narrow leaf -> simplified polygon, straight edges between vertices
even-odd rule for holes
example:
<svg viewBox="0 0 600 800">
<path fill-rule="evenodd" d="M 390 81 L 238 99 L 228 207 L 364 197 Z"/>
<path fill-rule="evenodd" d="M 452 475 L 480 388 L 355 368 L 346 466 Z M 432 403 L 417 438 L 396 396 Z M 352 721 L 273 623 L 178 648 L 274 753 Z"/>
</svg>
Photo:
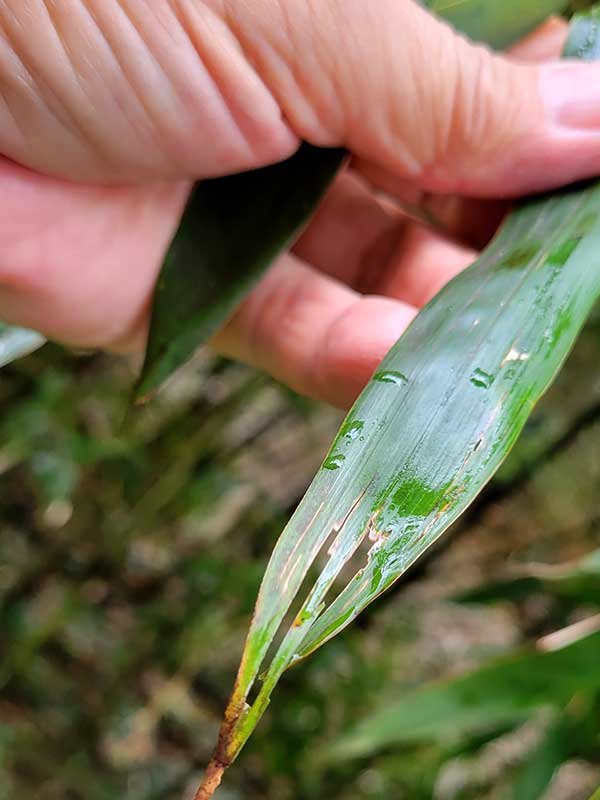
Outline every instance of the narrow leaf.
<svg viewBox="0 0 600 800">
<path fill-rule="evenodd" d="M 206 342 L 227 319 L 276 257 L 290 245 L 308 220 L 341 165 L 345 155 L 342 149 L 321 149 L 304 144 L 294 156 L 285 162 L 259 170 L 202 182 L 196 186 L 164 265 L 157 285 L 145 362 L 136 392 L 140 399 L 152 392 L 177 368 L 183 364 L 200 344 Z"/>
<path fill-rule="evenodd" d="M 600 292 L 600 182 L 524 202 L 509 218 L 493 242 L 474 265 L 457 277 L 423 310 L 384 361 L 350 413 L 312 485 L 279 540 L 266 571 L 235 686 L 209 772 L 221 771 L 234 760 L 266 709 L 274 687 L 285 670 L 345 628 L 371 602 L 393 584 L 460 516 L 497 470 L 520 433 L 532 409 L 560 369 Z M 327 560 L 265 670 L 263 662 L 313 563 L 321 552 Z M 359 562 L 353 577 L 339 593 L 334 592 L 335 581 L 354 555 Z M 251 706 L 246 702 L 262 668 L 262 683 Z M 211 797 L 211 792 L 201 788 L 197 798 Z"/>
<path fill-rule="evenodd" d="M 42 335 L 37 332 L 17 327 L 10 326 L 0 323 L 0 368 L 5 366 L 12 362 L 33 352 L 43 346 L 46 340 Z"/>
<path fill-rule="evenodd" d="M 383 708 L 361 723 L 332 747 L 330 760 L 341 760 L 367 756 L 386 747 L 411 744 L 428 740 L 458 741 L 479 732 L 495 729 L 508 723 L 517 724 L 530 717 L 534 709 L 547 706 L 562 707 L 579 691 L 600 689 L 600 671 L 597 667 L 600 656 L 600 631 L 554 652 L 540 652 L 529 650 L 501 659 L 470 674 L 451 681 L 432 683 Z"/>
</svg>

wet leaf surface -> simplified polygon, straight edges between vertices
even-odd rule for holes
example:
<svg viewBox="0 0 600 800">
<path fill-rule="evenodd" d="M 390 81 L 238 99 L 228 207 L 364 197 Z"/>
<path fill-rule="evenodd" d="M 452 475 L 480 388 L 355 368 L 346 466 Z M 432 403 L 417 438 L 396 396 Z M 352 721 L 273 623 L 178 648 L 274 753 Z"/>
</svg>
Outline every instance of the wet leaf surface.
<svg viewBox="0 0 600 800">
<path fill-rule="evenodd" d="M 376 375 L 353 407 L 312 485 L 279 540 L 265 574 L 232 697 L 228 706 L 211 770 L 222 770 L 234 760 L 266 710 L 273 690 L 284 671 L 347 627 L 371 602 L 390 587 L 459 518 L 499 468 L 516 441 L 534 407 L 558 373 L 600 294 L 600 182 L 592 182 L 524 202 L 512 213 L 478 261 L 453 280 L 430 302 L 387 356 Z M 565 55 L 577 56 L 584 26 L 588 53 L 594 50 L 598 29 L 595 16 L 576 19 Z M 318 555 L 324 555 L 324 565 L 307 594 L 297 597 Z M 335 584 L 343 570 L 359 561 L 339 589 Z M 289 628 L 285 621 L 293 603 L 300 601 Z M 258 678 L 260 686 L 252 703 L 247 700 Z M 284 632 L 270 659 L 269 653 L 281 628 Z M 201 789 L 198 798 L 211 797 L 211 791 Z"/>
</svg>

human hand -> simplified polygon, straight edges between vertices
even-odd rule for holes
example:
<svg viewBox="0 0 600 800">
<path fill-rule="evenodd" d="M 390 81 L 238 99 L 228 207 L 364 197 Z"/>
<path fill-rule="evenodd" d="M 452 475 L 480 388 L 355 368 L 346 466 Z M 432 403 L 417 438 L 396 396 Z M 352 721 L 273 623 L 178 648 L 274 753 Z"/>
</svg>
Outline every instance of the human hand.
<svg viewBox="0 0 600 800">
<path fill-rule="evenodd" d="M 264 165 L 291 155 L 302 138 L 318 145 L 345 145 L 353 154 L 352 168 L 339 178 L 318 215 L 293 251 L 278 262 L 213 343 L 222 351 L 261 366 L 299 390 L 347 406 L 421 305 L 476 254 L 414 224 L 378 198 L 377 190 L 415 201 L 425 192 L 500 198 L 544 188 L 600 172 L 600 67 L 589 64 L 523 64 L 523 58 L 545 59 L 558 53 L 565 30 L 559 22 L 550 23 L 510 61 L 468 44 L 409 0 L 383 0 L 375 6 L 362 0 L 251 0 L 119 0 L 7 0 L 0 4 L 0 153 L 0 185 L 6 199 L 0 235 L 0 318 L 33 327 L 69 344 L 127 350 L 142 347 L 153 286 L 192 180 Z M 433 201 L 451 230 L 464 230 L 465 209 L 486 221 L 473 205 Z"/>
</svg>

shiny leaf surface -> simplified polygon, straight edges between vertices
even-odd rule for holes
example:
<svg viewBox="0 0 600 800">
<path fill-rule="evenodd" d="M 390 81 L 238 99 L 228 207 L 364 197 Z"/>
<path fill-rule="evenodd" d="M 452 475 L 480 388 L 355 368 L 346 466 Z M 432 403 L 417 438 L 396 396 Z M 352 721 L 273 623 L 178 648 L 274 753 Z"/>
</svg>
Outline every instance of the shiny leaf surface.
<svg viewBox="0 0 600 800">
<path fill-rule="evenodd" d="M 600 181 L 525 201 L 510 216 L 479 260 L 453 280 L 428 304 L 389 353 L 348 416 L 320 470 L 275 548 L 262 584 L 232 698 L 227 709 L 216 753 L 197 798 L 210 798 L 224 768 L 235 759 L 264 712 L 282 672 L 347 627 L 365 607 L 386 590 L 455 522 L 495 473 L 514 444 L 534 406 L 555 377 L 600 294 Z M 587 18 L 577 18 L 565 54 L 577 55 L 582 24 L 590 40 L 598 35 L 597 26 L 589 27 Z M 289 627 L 285 621 L 318 556 L 324 561 L 316 580 L 300 602 Z M 260 687 L 252 704 L 247 700 L 260 674 Z M 351 575 L 339 589 L 335 581 L 350 568 Z M 279 631 L 283 634 L 272 658 L 268 658 Z"/>
</svg>

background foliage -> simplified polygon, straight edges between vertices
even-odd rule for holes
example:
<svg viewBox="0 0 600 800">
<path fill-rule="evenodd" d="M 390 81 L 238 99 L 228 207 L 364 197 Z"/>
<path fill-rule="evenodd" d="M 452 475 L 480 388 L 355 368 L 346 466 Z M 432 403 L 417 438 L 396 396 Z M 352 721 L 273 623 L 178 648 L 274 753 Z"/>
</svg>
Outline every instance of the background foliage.
<svg viewBox="0 0 600 800">
<path fill-rule="evenodd" d="M 236 667 L 259 581 L 276 537 L 315 470 L 339 422 L 337 413 L 302 400 L 249 369 L 200 356 L 172 383 L 159 401 L 123 421 L 132 372 L 127 365 L 100 357 L 73 356 L 49 347 L 3 371 L 0 383 L 0 603 L 0 798 L 48 800 L 173 800 L 194 785 L 209 753 Z M 493 730 L 452 745 L 440 738 L 379 751 L 360 759 L 328 764 L 319 756 L 365 716 L 430 679 L 462 673 L 560 627 L 597 613 L 598 597 L 556 591 L 551 579 L 500 602 L 458 603 L 453 598 L 479 586 L 512 579 L 518 565 L 571 562 L 600 547 L 600 518 L 597 500 L 600 481 L 600 315 L 587 328 L 560 379 L 537 412 L 505 470 L 444 545 L 351 629 L 285 678 L 278 697 L 245 754 L 228 777 L 222 798 L 335 798 L 340 800 L 511 797 L 513 783 L 538 749 L 553 718 L 537 712 L 512 731 Z M 600 725 L 597 717 L 588 722 L 580 743 L 555 778 L 548 797 L 586 800 L 600 780 Z M 579 701 L 585 710 L 594 699 L 587 695 Z"/>
</svg>

